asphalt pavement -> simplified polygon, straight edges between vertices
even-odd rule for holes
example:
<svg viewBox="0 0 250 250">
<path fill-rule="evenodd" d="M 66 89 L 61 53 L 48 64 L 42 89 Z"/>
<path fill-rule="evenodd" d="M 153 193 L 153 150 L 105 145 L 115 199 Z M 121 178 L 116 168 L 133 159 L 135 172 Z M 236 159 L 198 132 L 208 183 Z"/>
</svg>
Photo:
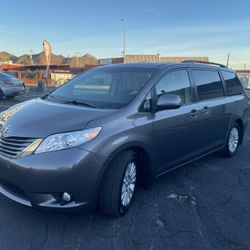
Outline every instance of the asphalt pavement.
<svg viewBox="0 0 250 250">
<path fill-rule="evenodd" d="M 97 212 L 85 214 L 68 214 L 47 212 L 25 207 L 14 202 L 0 195 L 0 249 L 105 249 L 207 249 L 250 249 L 250 128 L 249 126 L 243 144 L 235 157 L 231 158 L 224 158 L 215 154 L 211 155 L 180 168 L 157 179 L 152 189 L 146 191 L 138 188 L 132 207 L 128 214 L 121 218 L 115 219 L 103 216 Z M 12 105 L 31 98 L 27 94 L 11 100 L 0 100 L 0 112 Z"/>
</svg>

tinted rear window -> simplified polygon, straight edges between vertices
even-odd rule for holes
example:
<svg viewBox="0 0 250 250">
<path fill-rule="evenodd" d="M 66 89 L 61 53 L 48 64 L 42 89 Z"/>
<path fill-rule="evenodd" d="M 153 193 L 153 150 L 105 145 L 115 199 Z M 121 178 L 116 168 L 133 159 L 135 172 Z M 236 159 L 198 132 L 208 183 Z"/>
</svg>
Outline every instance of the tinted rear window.
<svg viewBox="0 0 250 250">
<path fill-rule="evenodd" d="M 220 77 L 218 72 L 214 71 L 200 70 L 193 70 L 193 75 L 197 88 L 198 94 L 198 98 L 200 101 L 209 99 L 216 98 L 224 96 L 224 94 L 223 85 Z"/>
<path fill-rule="evenodd" d="M 239 80 L 235 74 L 231 72 L 222 71 L 222 74 L 224 79 L 226 83 L 227 91 L 229 96 L 237 95 L 242 94 L 243 91 L 242 86 Z"/>
</svg>

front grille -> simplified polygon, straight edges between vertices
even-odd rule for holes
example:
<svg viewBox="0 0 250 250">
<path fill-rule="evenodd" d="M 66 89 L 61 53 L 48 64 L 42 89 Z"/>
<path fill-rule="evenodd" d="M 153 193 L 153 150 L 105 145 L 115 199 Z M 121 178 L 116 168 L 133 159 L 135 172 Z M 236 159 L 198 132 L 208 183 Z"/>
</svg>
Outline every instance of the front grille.
<svg viewBox="0 0 250 250">
<path fill-rule="evenodd" d="M 32 143 L 36 140 L 32 138 L 16 137 L 9 137 L 3 138 L 5 137 L 0 137 L 0 154 L 9 157 L 15 157 L 19 155 L 25 148 L 32 144 Z"/>
</svg>

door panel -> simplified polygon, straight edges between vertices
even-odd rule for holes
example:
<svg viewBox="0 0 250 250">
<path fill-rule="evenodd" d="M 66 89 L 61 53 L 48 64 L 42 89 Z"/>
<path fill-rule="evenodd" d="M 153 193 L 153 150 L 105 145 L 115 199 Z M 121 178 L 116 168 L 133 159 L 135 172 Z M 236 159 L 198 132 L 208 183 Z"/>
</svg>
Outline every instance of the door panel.
<svg viewBox="0 0 250 250">
<path fill-rule="evenodd" d="M 225 142 L 231 119 L 233 110 L 233 104 L 230 99 L 231 98 L 226 97 L 222 97 L 217 99 L 209 100 L 199 103 L 201 109 L 200 112 L 200 129 L 201 127 L 200 136 L 200 148 L 203 148 L 202 152 L 205 153 L 216 149 L 223 146 Z"/>
<path fill-rule="evenodd" d="M 200 120 L 200 106 L 196 104 L 192 104 L 190 105 L 184 106 L 176 110 L 169 110 L 157 112 L 154 119 L 153 124 L 154 128 L 155 146 L 157 148 L 159 168 L 159 172 L 169 169 L 175 165 L 180 164 L 190 159 L 196 155 L 199 155 L 200 151 L 200 136 L 199 136 L 202 132 Z"/>
<path fill-rule="evenodd" d="M 194 81 L 197 87 L 197 96 L 201 110 L 200 120 L 201 126 L 201 134 L 200 132 L 201 143 L 200 148 L 202 148 L 204 153 L 211 151 L 223 146 L 225 142 L 227 133 L 232 115 L 233 111 L 233 105 L 230 98 L 225 96 L 225 89 L 224 91 L 222 80 L 219 73 L 216 69 L 214 70 L 193 69 L 192 74 Z"/>
<path fill-rule="evenodd" d="M 158 83 L 155 88 L 157 98 L 163 94 L 174 94 L 179 96 L 182 100 L 182 105 L 179 109 L 158 111 L 155 115 L 153 122 L 154 132 L 154 146 L 156 150 L 158 158 L 158 163 L 159 167 L 158 172 L 164 171 L 172 167 L 176 164 L 179 164 L 197 154 L 199 144 L 194 136 L 193 131 L 197 131 L 201 129 L 199 128 L 200 110 L 200 106 L 193 103 L 194 94 L 188 72 L 185 68 L 167 73 Z"/>
</svg>

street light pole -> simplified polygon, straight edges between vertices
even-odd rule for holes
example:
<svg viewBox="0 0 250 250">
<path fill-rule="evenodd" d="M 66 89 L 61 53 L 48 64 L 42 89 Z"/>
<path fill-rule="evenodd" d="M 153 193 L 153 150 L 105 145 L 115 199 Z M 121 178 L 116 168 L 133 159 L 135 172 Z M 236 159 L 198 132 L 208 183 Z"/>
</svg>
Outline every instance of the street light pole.
<svg viewBox="0 0 250 250">
<path fill-rule="evenodd" d="M 80 52 L 76 52 L 76 62 L 78 68 L 79 66 L 79 60 Z"/>
<path fill-rule="evenodd" d="M 30 57 L 31 63 L 33 66 L 33 59 L 32 55 L 33 51 L 30 47 Z"/>
<path fill-rule="evenodd" d="M 121 19 L 121 21 L 123 24 L 123 55 L 124 61 L 125 63 L 126 49 L 126 29 L 124 19 Z"/>
<path fill-rule="evenodd" d="M 227 66 L 226 64 L 227 68 L 229 65 L 230 53 L 228 53 L 227 58 Z"/>
</svg>

